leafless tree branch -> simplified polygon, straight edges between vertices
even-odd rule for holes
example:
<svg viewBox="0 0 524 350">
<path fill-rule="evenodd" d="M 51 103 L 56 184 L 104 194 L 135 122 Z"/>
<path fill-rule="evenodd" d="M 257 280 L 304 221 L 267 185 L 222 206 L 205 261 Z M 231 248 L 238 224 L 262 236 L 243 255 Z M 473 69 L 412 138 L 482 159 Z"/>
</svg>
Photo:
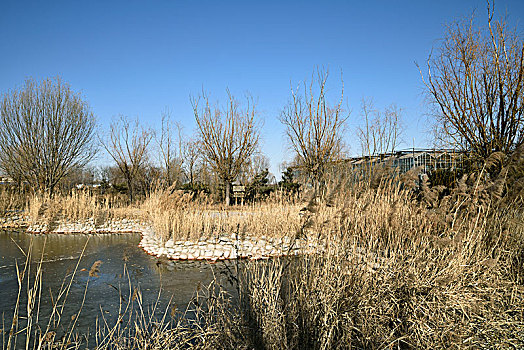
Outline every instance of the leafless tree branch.
<svg viewBox="0 0 524 350">
<path fill-rule="evenodd" d="M 88 105 L 82 98 L 80 94 L 75 94 L 67 83 L 62 82 L 60 78 L 42 80 L 39 84 L 34 79 L 27 79 L 23 88 L 4 94 L 0 108 L 0 166 L 3 171 L 19 181 L 26 181 L 37 191 L 53 192 L 57 184 L 72 171 L 86 165 L 96 153 L 96 149 L 94 141 L 95 118 Z"/>
</svg>

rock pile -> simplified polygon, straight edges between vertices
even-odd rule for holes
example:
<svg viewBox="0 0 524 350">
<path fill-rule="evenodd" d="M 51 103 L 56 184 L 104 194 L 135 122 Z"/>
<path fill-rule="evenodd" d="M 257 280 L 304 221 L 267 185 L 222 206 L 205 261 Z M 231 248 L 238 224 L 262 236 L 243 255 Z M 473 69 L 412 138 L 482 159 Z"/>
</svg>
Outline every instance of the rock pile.
<svg viewBox="0 0 524 350">
<path fill-rule="evenodd" d="M 27 232 L 35 234 L 51 233 L 70 234 L 99 234 L 122 233 L 142 232 L 144 225 L 137 220 L 124 219 L 118 220 L 114 219 L 108 220 L 101 224 L 97 224 L 93 218 L 80 222 L 72 222 L 60 221 L 55 223 L 41 224 L 32 224 L 27 227 Z"/>
<path fill-rule="evenodd" d="M 255 260 L 281 256 L 296 255 L 304 251 L 306 245 L 300 240 L 293 241 L 287 237 L 276 239 L 267 238 L 263 236 L 258 239 L 253 237 L 249 237 L 242 239 L 236 239 L 235 235 L 228 236 L 222 235 L 222 236 L 194 241 L 174 240 L 170 239 L 164 243 L 154 233 L 150 228 L 142 232 L 142 239 L 140 245 L 148 254 L 173 260 L 221 260 L 243 258 L 247 258 Z M 309 246 L 307 250 L 311 250 Z"/>
<path fill-rule="evenodd" d="M 27 227 L 29 219 L 26 217 L 22 215 L 9 215 L 11 216 L 1 217 L 0 220 L 0 228 L 7 229 L 15 229 Z"/>
</svg>

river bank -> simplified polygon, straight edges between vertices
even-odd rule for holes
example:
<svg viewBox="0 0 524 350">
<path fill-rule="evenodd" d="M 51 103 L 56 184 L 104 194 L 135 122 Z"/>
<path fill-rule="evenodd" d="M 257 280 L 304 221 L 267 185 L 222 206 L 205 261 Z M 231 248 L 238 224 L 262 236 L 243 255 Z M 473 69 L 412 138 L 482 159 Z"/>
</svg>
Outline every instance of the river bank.
<svg viewBox="0 0 524 350">
<path fill-rule="evenodd" d="M 74 222 L 63 220 L 46 223 L 31 223 L 29 216 L 17 215 L 0 219 L 0 229 L 7 230 L 24 230 L 27 234 L 39 235 L 54 234 L 73 235 L 140 234 L 141 239 L 138 245 L 149 255 L 170 260 L 207 260 L 212 261 L 234 259 L 245 259 L 256 260 L 276 257 L 297 255 L 305 252 L 312 253 L 317 244 L 310 240 L 296 239 L 287 236 L 278 238 L 262 236 L 258 237 L 252 236 L 239 237 L 236 233 L 215 235 L 211 237 L 185 240 L 171 238 L 165 241 L 157 234 L 151 226 L 136 219 L 111 219 L 99 224 L 93 219 Z"/>
<path fill-rule="evenodd" d="M 166 307 L 166 317 L 159 322 L 142 324 L 143 315 L 124 324 L 125 333 L 119 333 L 106 342 L 111 349 L 114 344 L 150 344 L 152 338 L 163 348 L 179 348 L 181 343 L 194 348 L 254 348 L 259 344 L 267 348 L 336 348 L 339 343 L 359 348 L 409 347 L 418 348 L 508 348 L 510 344 L 520 349 L 524 343 L 522 269 L 523 215 L 521 207 L 494 207 L 489 203 L 480 207 L 476 196 L 460 203 L 466 210 L 458 210 L 453 206 L 456 200 L 442 201 L 439 208 L 427 208 L 427 202 L 415 201 L 412 193 L 393 182 L 377 189 L 342 188 L 324 202 L 312 200 L 299 205 L 277 201 L 244 207 L 241 214 L 236 208 L 223 208 L 180 198 L 170 193 L 153 194 L 143 203 L 128 207 L 94 206 L 88 201 L 55 198 L 41 206 L 34 205 L 26 210 L 34 221 L 26 227 L 35 234 L 25 236 L 41 241 L 48 237 L 101 239 L 104 243 L 98 247 L 107 251 L 107 260 L 126 259 L 131 263 L 134 258 L 121 253 L 121 247 L 105 245 L 107 240 L 136 236 L 133 246 L 154 268 L 176 270 L 181 266 L 205 267 L 212 271 L 213 279 L 208 286 L 197 286 L 203 294 L 192 306 L 189 320 L 198 320 L 178 328 L 180 319 L 188 320 Z M 114 290 L 127 281 L 104 281 L 104 264 L 100 267 L 95 254 L 81 277 L 108 290 Z M 142 301 L 133 292 L 122 296 L 132 305 Z M 119 298 L 109 308 L 116 316 L 120 311 Z M 275 258 L 281 254 L 290 256 L 297 252 L 297 258 Z M 135 231 L 118 235 L 101 233 Z M 15 281 L 5 288 L 16 289 Z M 41 278 L 54 280 L 54 276 L 45 275 Z M 175 278 L 185 279 L 184 272 Z M 224 269 L 216 274 L 215 267 Z"/>
</svg>

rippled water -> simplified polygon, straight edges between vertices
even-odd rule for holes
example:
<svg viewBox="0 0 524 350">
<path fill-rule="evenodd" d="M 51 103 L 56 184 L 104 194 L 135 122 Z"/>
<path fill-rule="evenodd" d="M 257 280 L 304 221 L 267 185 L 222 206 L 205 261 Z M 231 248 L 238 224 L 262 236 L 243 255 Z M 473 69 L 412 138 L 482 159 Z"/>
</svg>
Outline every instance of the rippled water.
<svg viewBox="0 0 524 350">
<path fill-rule="evenodd" d="M 32 244 L 32 272 L 36 267 L 36 262 L 43 256 L 43 280 L 41 298 L 41 312 L 44 317 L 63 282 L 71 273 L 80 259 L 79 267 L 66 303 L 66 311 L 71 315 L 77 311 L 83 296 L 90 269 L 94 262 L 100 260 L 102 264 L 97 278 L 90 278 L 86 296 L 86 301 L 77 324 L 77 331 L 84 333 L 93 330 L 96 319 L 102 314 L 111 319 L 117 314 L 120 299 L 119 288 L 127 293 L 129 280 L 133 286 L 139 286 L 142 292 L 145 306 L 150 308 L 156 300 L 160 287 L 162 291 L 160 299 L 164 306 L 169 302 L 176 304 L 179 309 L 183 309 L 192 297 L 199 284 L 207 284 L 213 279 L 213 270 L 220 269 L 220 265 L 211 265 L 205 262 L 186 262 L 166 263 L 149 256 L 137 246 L 141 238 L 139 234 L 89 236 L 85 235 L 62 235 L 58 234 L 30 235 L 20 232 L 10 232 L 0 231 L 0 316 L 5 324 L 3 327 L 0 319 L 0 328 L 9 329 L 14 307 L 17 297 L 18 285 L 16 275 L 16 263 L 21 269 L 26 259 L 23 252 L 27 252 Z M 129 273 L 129 279 L 123 274 L 125 265 Z"/>
</svg>

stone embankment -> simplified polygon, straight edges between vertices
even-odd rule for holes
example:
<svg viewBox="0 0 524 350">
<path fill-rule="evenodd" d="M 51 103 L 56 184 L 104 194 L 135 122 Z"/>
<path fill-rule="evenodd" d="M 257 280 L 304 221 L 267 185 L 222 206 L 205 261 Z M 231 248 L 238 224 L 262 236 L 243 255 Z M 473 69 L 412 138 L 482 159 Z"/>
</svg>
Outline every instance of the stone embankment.
<svg viewBox="0 0 524 350">
<path fill-rule="evenodd" d="M 136 220 L 123 219 L 119 220 L 112 219 L 100 224 L 91 219 L 80 222 L 70 222 L 60 221 L 47 224 L 31 224 L 28 217 L 22 215 L 9 218 L 3 218 L 0 222 L 0 228 L 7 229 L 25 229 L 27 233 L 36 234 L 114 234 L 139 233 L 143 236 L 139 245 L 148 254 L 156 257 L 174 260 L 207 260 L 212 261 L 244 258 L 255 260 L 275 257 L 295 255 L 314 251 L 315 244 L 301 240 L 295 240 L 288 237 L 279 238 L 251 237 L 238 238 L 233 234 L 195 240 L 176 240 L 170 239 L 165 242 L 157 236 L 151 227 Z"/>
<path fill-rule="evenodd" d="M 26 228 L 29 224 L 29 220 L 26 216 L 20 215 L 12 215 L 4 217 L 0 217 L 0 229 L 3 229 L 8 230 Z"/>
<path fill-rule="evenodd" d="M 311 250 L 311 247 L 307 247 L 301 240 L 293 240 L 287 237 L 275 239 L 263 237 L 258 238 L 250 237 L 246 237 L 242 239 L 237 239 L 234 234 L 229 236 L 225 235 L 206 239 L 202 238 L 196 241 L 175 240 L 170 239 L 164 243 L 154 233 L 150 228 L 142 232 L 142 239 L 140 245 L 148 254 L 173 260 L 212 260 L 210 261 L 245 258 L 256 260 L 282 256 L 297 255 L 305 250 Z"/>
<path fill-rule="evenodd" d="M 93 219 L 89 219 L 81 222 L 70 222 L 62 221 L 46 224 L 32 224 L 27 226 L 27 232 L 35 234 L 55 233 L 60 234 L 111 234 L 134 233 L 141 233 L 145 226 L 137 220 L 123 219 L 115 219 L 107 220 L 103 223 L 98 223 Z"/>
</svg>

